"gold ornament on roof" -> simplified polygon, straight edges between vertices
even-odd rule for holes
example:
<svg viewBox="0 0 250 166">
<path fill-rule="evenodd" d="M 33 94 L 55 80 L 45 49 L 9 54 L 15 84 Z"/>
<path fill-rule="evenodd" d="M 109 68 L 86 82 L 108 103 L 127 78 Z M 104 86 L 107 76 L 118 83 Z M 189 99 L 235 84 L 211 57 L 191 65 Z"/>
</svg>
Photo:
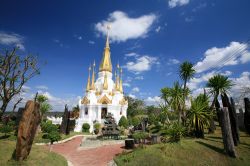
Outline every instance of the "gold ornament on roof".
<svg viewBox="0 0 250 166">
<path fill-rule="evenodd" d="M 122 67 L 120 70 L 120 76 L 119 89 L 120 92 L 123 93 L 122 78 Z"/>
<path fill-rule="evenodd" d="M 113 102 L 105 95 L 97 101 L 99 102 L 97 103 L 104 104 L 110 104 Z"/>
<path fill-rule="evenodd" d="M 106 90 L 108 89 L 108 83 L 107 78 L 107 74 L 105 73 L 103 87 L 103 89 Z"/>
<path fill-rule="evenodd" d="M 88 70 L 89 70 L 88 75 L 88 80 L 86 89 L 87 93 L 90 89 L 90 77 L 91 67 L 89 67 Z"/>
<path fill-rule="evenodd" d="M 112 68 L 111 57 L 110 53 L 109 38 L 109 34 L 110 26 L 107 26 L 107 33 L 106 46 L 105 46 L 103 55 L 102 60 L 100 64 L 99 71 L 107 71 L 112 72 Z"/>
<path fill-rule="evenodd" d="M 95 90 L 95 60 L 93 64 L 92 78 L 91 86 L 91 90 Z"/>
<path fill-rule="evenodd" d="M 120 100 L 119 104 L 124 105 L 128 104 L 128 103 L 127 99 L 126 101 L 124 97 L 122 100 Z"/>
<path fill-rule="evenodd" d="M 90 101 L 86 96 L 82 99 L 81 104 L 89 104 L 90 102 Z"/>
</svg>

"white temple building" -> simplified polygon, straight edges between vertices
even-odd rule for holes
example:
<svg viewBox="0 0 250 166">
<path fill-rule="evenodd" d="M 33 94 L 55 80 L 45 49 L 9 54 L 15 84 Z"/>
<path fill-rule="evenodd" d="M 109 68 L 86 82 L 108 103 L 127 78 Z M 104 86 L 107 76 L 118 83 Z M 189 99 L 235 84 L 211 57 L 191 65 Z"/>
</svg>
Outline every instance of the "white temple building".
<svg viewBox="0 0 250 166">
<path fill-rule="evenodd" d="M 79 101 L 80 111 L 80 115 L 76 122 L 75 131 L 78 132 L 82 131 L 82 127 L 83 123 L 88 123 L 90 126 L 90 132 L 92 132 L 94 123 L 98 122 L 103 124 L 105 116 L 110 113 L 114 118 L 117 124 L 122 116 L 127 117 L 127 113 L 128 103 L 124 98 L 122 80 L 122 70 L 118 64 L 114 74 L 114 82 L 113 79 L 112 67 L 109 40 L 109 34 L 107 34 L 106 44 L 101 62 L 99 68 L 97 79 L 95 79 L 96 75 L 95 70 L 95 61 L 92 66 L 93 67 L 89 67 L 89 74 L 86 88 L 86 92 L 83 98 Z M 92 71 L 92 79 L 90 77 Z"/>
</svg>

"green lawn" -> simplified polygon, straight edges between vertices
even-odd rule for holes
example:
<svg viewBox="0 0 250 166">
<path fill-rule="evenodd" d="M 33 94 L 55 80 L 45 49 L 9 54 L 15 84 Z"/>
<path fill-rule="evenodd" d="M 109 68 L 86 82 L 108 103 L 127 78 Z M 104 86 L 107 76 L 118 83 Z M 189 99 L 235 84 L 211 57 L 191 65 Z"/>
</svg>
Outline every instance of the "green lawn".
<svg viewBox="0 0 250 166">
<path fill-rule="evenodd" d="M 13 160 L 11 160 L 11 157 L 16 145 L 16 141 L 14 141 L 9 138 L 5 139 L 0 139 L 0 166 L 22 165 L 27 166 L 67 166 L 67 162 L 64 157 L 61 156 L 55 153 L 49 151 L 46 147 L 33 145 L 31 151 L 30 155 L 28 156 L 27 160 L 26 160 L 22 162 L 17 162 Z"/>
<path fill-rule="evenodd" d="M 50 141 L 51 140 L 47 139 L 42 138 L 42 137 L 44 133 L 41 132 L 37 134 L 34 140 L 35 143 L 49 143 Z M 76 132 L 70 132 L 70 134 L 68 135 L 61 134 L 61 140 L 62 140 L 72 137 L 72 136 L 84 134 L 84 135 L 88 135 L 91 133 Z"/>
<path fill-rule="evenodd" d="M 154 166 L 177 165 L 211 165 L 215 166 L 228 165 L 250 165 L 250 137 L 244 133 L 241 133 L 241 139 L 240 137 L 241 144 L 236 148 L 238 156 L 236 159 L 231 158 L 224 155 L 223 146 L 220 130 L 217 130 L 215 134 L 206 135 L 205 139 L 201 139 L 185 138 L 180 144 L 176 143 L 159 144 L 153 145 L 149 145 L 144 148 L 138 148 L 132 152 L 128 153 L 124 153 L 116 157 L 115 160 L 118 166 L 128 165 L 129 166 Z"/>
</svg>

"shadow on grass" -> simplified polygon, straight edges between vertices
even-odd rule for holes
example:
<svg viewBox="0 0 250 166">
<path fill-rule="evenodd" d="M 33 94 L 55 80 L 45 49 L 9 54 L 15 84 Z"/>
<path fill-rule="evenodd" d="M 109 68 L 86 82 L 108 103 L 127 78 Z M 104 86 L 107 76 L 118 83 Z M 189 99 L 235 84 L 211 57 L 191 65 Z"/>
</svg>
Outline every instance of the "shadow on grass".
<svg viewBox="0 0 250 166">
<path fill-rule="evenodd" d="M 3 139 L 9 138 L 11 136 L 9 135 L 2 135 L 4 136 L 0 136 L 0 140 Z"/>
<path fill-rule="evenodd" d="M 215 142 L 222 143 L 224 142 L 221 141 L 212 139 L 204 138 L 206 140 Z"/>
<path fill-rule="evenodd" d="M 222 137 L 211 136 L 207 136 L 207 138 L 218 139 L 222 139 Z"/>
<path fill-rule="evenodd" d="M 199 141 L 195 141 L 198 143 L 211 149 L 219 153 L 224 154 L 224 149 L 220 148 L 217 147 L 206 143 Z"/>
</svg>

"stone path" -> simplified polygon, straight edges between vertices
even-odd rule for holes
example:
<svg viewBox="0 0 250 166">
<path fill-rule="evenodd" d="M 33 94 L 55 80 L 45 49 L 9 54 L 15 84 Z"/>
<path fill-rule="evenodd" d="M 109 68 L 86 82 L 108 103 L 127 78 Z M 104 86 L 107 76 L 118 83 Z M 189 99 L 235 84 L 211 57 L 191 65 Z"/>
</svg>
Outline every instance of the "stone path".
<svg viewBox="0 0 250 166">
<path fill-rule="evenodd" d="M 115 155 L 121 153 L 124 149 L 121 148 L 125 145 L 123 144 L 106 145 L 101 147 L 88 149 L 81 149 L 80 146 L 83 137 L 79 136 L 67 142 L 60 144 L 53 145 L 52 151 L 53 151 L 62 155 L 71 163 L 75 166 L 105 166 L 112 160 Z"/>
</svg>

